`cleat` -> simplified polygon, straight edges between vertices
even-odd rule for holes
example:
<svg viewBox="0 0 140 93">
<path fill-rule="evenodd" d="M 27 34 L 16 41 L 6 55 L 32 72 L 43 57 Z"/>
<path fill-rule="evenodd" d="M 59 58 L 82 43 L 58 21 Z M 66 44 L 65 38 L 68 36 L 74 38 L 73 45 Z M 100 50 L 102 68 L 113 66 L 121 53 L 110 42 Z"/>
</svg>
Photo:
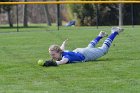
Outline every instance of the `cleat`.
<svg viewBox="0 0 140 93">
<path fill-rule="evenodd" d="M 118 35 L 121 31 L 122 33 L 124 29 L 123 29 L 119 27 L 112 27 L 111 31 L 112 33 L 117 32 L 118 32 Z"/>
<path fill-rule="evenodd" d="M 106 32 L 102 31 L 101 31 L 98 36 L 103 37 L 109 36 L 108 35 Z"/>
</svg>

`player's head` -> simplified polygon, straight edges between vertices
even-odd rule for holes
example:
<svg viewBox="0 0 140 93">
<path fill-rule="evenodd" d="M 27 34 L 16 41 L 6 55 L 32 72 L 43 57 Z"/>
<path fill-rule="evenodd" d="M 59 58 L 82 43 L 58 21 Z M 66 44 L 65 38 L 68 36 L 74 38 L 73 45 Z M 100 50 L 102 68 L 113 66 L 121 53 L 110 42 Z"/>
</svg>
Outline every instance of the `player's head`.
<svg viewBox="0 0 140 93">
<path fill-rule="evenodd" d="M 60 60 L 61 58 L 61 53 L 63 52 L 61 48 L 59 47 L 61 46 L 55 45 L 51 45 L 49 48 L 49 53 L 52 58 L 52 59 L 56 60 Z"/>
</svg>

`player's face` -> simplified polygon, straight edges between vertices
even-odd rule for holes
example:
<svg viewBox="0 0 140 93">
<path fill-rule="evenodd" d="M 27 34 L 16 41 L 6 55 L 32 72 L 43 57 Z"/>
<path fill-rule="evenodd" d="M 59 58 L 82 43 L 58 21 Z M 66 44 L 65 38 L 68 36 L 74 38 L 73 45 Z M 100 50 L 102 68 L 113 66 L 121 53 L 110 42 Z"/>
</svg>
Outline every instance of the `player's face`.
<svg viewBox="0 0 140 93">
<path fill-rule="evenodd" d="M 53 51 L 49 51 L 49 53 L 52 58 L 52 59 L 57 60 L 61 59 L 61 54 L 59 52 Z"/>
</svg>

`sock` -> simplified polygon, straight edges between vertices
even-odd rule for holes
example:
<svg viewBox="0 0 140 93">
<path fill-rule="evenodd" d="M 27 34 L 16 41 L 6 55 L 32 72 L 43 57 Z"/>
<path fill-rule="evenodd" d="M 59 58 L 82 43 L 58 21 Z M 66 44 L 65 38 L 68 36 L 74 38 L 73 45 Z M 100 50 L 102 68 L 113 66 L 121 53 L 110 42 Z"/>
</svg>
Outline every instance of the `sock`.
<svg viewBox="0 0 140 93">
<path fill-rule="evenodd" d="M 97 36 L 96 38 L 89 43 L 88 47 L 95 47 L 98 42 L 99 42 L 102 37 L 101 36 Z"/>
<path fill-rule="evenodd" d="M 118 32 L 115 32 L 111 34 L 108 38 L 109 38 L 113 41 L 116 36 L 117 34 L 118 36 Z"/>
<path fill-rule="evenodd" d="M 108 46 L 109 47 L 110 47 L 114 39 L 118 34 L 118 32 L 115 32 L 111 34 L 104 42 L 104 44 Z"/>
</svg>

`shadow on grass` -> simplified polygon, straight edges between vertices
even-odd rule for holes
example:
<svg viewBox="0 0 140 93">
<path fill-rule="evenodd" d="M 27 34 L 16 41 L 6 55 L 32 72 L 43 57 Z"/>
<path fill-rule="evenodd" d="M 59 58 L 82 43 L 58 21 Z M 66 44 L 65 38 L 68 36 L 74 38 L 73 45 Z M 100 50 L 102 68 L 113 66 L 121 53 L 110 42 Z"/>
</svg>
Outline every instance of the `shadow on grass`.
<svg viewBox="0 0 140 93">
<path fill-rule="evenodd" d="M 22 29 L 22 28 L 26 29 L 24 28 L 44 28 L 48 26 L 30 26 L 26 27 L 20 26 L 18 28 Z M 17 27 L 16 26 L 12 27 L 2 26 L 0 26 L 0 29 L 16 29 Z"/>
<path fill-rule="evenodd" d="M 16 26 L 12 27 L 4 26 L 0 26 L 0 33 L 5 33 L 18 32 L 29 32 L 42 31 L 49 31 L 47 30 L 51 28 L 48 26 L 30 26 L 26 27 L 20 26 L 17 28 Z"/>
</svg>

